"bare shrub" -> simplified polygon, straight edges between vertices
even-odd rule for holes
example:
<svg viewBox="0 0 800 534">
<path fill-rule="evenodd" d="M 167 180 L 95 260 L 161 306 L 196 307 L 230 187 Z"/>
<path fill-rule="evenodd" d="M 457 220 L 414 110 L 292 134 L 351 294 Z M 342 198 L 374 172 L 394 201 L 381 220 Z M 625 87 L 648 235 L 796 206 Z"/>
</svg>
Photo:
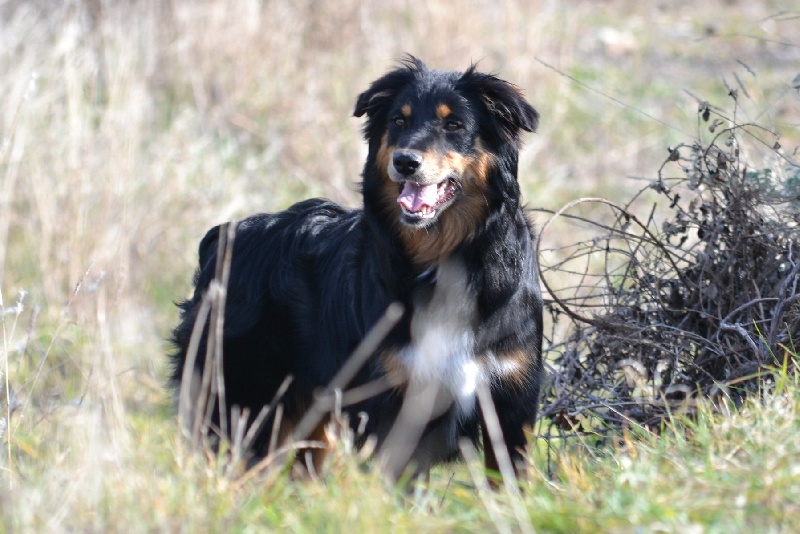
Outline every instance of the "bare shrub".
<svg viewBox="0 0 800 534">
<path fill-rule="evenodd" d="M 800 167 L 783 153 L 775 134 L 754 124 L 739 125 L 703 102 L 698 113 L 711 139 L 673 147 L 658 173 L 658 178 L 625 206 L 603 199 L 581 199 L 562 208 L 543 228 L 544 241 L 549 226 L 559 218 L 589 235 L 574 245 L 557 250 L 543 250 L 543 281 L 552 298 L 545 305 L 554 321 L 549 354 L 554 365 L 542 415 L 561 429 L 598 431 L 621 428 L 633 422 L 655 427 L 672 407 L 691 406 L 693 397 L 725 395 L 736 401 L 774 377 L 772 372 L 790 362 L 800 335 L 800 230 Z M 612 223 L 604 223 L 596 211 L 588 215 L 574 213 L 579 208 L 607 207 L 613 211 Z M 767 151 L 766 165 L 751 165 L 745 146 Z M 634 205 L 654 195 L 656 200 L 646 217 L 638 217 Z M 552 280 L 574 280 L 554 287 Z M 677 167 L 681 172 L 676 178 L 668 175 Z"/>
</svg>

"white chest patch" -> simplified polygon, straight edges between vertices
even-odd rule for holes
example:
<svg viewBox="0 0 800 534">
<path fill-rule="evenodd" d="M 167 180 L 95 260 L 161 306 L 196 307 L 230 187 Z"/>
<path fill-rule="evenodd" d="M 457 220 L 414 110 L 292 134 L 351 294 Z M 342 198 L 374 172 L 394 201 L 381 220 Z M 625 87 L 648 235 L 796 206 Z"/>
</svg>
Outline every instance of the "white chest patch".
<svg viewBox="0 0 800 534">
<path fill-rule="evenodd" d="M 475 339 L 473 326 L 476 319 L 476 298 L 468 286 L 467 271 L 459 260 L 448 260 L 439 266 L 433 295 L 429 302 L 415 303 L 414 314 L 411 323 L 411 343 L 400 352 L 400 359 L 411 381 L 421 385 L 436 384 L 451 396 L 462 412 L 473 411 L 476 389 L 481 378 L 481 368 L 474 358 Z"/>
</svg>

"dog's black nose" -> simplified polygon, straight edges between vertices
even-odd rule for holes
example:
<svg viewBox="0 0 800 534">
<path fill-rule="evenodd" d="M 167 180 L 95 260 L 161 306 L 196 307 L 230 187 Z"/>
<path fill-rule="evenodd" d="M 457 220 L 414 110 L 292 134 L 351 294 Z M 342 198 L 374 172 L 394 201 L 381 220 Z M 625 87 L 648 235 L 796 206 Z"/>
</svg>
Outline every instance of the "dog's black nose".
<svg viewBox="0 0 800 534">
<path fill-rule="evenodd" d="M 398 173 L 405 176 L 409 176 L 415 173 L 422 163 L 423 159 L 420 153 L 403 151 L 396 151 L 393 158 L 393 164 Z"/>
</svg>

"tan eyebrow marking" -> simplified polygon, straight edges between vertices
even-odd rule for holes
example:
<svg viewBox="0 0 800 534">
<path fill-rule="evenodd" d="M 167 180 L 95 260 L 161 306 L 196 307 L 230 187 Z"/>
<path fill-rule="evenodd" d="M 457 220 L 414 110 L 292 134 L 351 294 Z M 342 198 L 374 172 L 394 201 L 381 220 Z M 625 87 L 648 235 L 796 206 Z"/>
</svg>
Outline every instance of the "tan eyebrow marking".
<svg viewBox="0 0 800 534">
<path fill-rule="evenodd" d="M 411 114 L 411 106 L 408 104 L 404 104 L 401 108 L 401 114 L 406 118 L 408 118 Z"/>
<path fill-rule="evenodd" d="M 451 108 L 446 104 L 442 103 L 438 105 L 437 110 L 437 116 L 441 119 L 443 119 L 447 117 L 452 113 Z"/>
</svg>

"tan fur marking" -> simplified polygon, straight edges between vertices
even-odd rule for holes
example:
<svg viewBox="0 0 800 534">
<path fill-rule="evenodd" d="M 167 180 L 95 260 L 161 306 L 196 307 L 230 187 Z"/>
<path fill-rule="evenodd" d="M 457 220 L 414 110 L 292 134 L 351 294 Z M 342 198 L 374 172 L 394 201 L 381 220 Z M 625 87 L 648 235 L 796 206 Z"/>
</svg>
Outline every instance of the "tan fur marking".
<svg viewBox="0 0 800 534">
<path fill-rule="evenodd" d="M 411 108 L 410 104 L 404 104 L 401 108 L 401 113 L 403 117 L 407 118 L 411 116 Z"/>
<path fill-rule="evenodd" d="M 383 176 L 387 173 L 388 166 L 393 157 L 394 147 L 388 146 L 388 133 L 384 133 L 381 139 L 381 143 L 376 156 L 376 164 L 378 172 Z"/>
<path fill-rule="evenodd" d="M 297 469 L 299 463 L 301 476 L 313 472 L 317 477 L 320 474 L 325 460 L 332 446 L 332 441 L 328 435 L 327 430 L 328 418 L 326 417 L 318 424 L 308 437 L 306 441 L 318 443 L 316 447 L 299 449 L 297 453 L 295 469 Z"/>
<path fill-rule="evenodd" d="M 441 214 L 436 224 L 426 229 L 412 229 L 404 226 L 400 226 L 400 235 L 405 247 L 415 264 L 422 266 L 428 266 L 438 262 L 449 256 L 461 244 L 471 239 L 478 225 L 485 219 L 488 206 L 485 194 L 489 170 L 492 164 L 492 157 L 478 146 L 478 154 L 470 158 L 457 155 L 450 155 L 443 159 L 442 164 L 462 173 L 462 189 L 459 199 Z"/>
<path fill-rule="evenodd" d="M 409 379 L 407 371 L 400 361 L 396 353 L 390 352 L 383 355 L 381 359 L 381 365 L 383 368 L 387 380 L 392 384 L 396 384 L 401 388 L 405 387 Z"/>
<path fill-rule="evenodd" d="M 528 371 L 533 362 L 533 357 L 528 353 L 518 348 L 500 353 L 495 353 L 494 356 L 498 363 L 503 366 L 504 372 L 497 375 L 498 379 L 519 388 L 524 387 L 528 380 Z"/>
<path fill-rule="evenodd" d="M 401 213 L 401 209 L 397 201 L 400 192 L 400 188 L 399 184 L 391 180 L 388 175 L 388 167 L 393 157 L 394 147 L 388 145 L 388 134 L 384 133 L 381 143 L 376 156 L 376 165 L 378 173 L 381 178 L 381 205 L 388 220 L 393 221 L 397 224 Z"/>
<path fill-rule="evenodd" d="M 291 474 L 293 478 L 302 480 L 310 477 L 312 473 L 319 476 L 324 462 L 332 446 L 332 442 L 326 430 L 329 419 L 326 415 L 310 433 L 303 441 L 316 443 L 314 447 L 297 448 Z M 312 403 L 311 399 L 304 395 L 297 395 L 296 400 L 296 413 L 290 414 L 285 413 L 278 430 L 277 448 L 291 445 L 294 431 L 297 424 L 305 413 L 310 407 Z"/>
<path fill-rule="evenodd" d="M 376 167 L 382 179 L 381 200 L 387 218 L 395 222 L 396 230 L 406 251 L 417 266 L 426 267 L 445 259 L 460 245 L 471 238 L 479 224 L 485 219 L 488 206 L 485 194 L 489 172 L 493 164 L 493 157 L 482 148 L 480 138 L 476 142 L 476 153 L 472 158 L 453 153 L 442 157 L 432 153 L 426 153 L 422 156 L 428 161 L 439 160 L 440 175 L 446 175 L 445 169 L 454 171 L 462 176 L 462 189 L 457 200 L 442 213 L 436 223 L 429 228 L 413 229 L 400 223 L 401 209 L 397 201 L 400 191 L 400 186 L 389 178 L 387 170 L 395 148 L 388 145 L 388 134 L 384 134 L 376 156 Z"/>
<path fill-rule="evenodd" d="M 494 353 L 495 362 L 490 365 L 487 361 L 483 364 L 494 370 L 495 378 L 505 384 L 521 390 L 526 386 L 529 379 L 528 372 L 533 362 L 533 356 L 519 348 L 515 348 L 507 351 Z M 484 465 L 488 471 L 500 474 L 499 463 L 485 425 L 481 426 L 482 434 L 484 458 Z M 500 479 L 495 476 L 489 479 L 491 486 L 496 488 Z M 523 467 L 512 461 L 514 471 L 517 475 Z M 530 425 L 525 425 L 524 432 L 530 432 Z M 497 372 L 497 365 L 501 366 L 502 372 Z"/>
<path fill-rule="evenodd" d="M 438 105 L 437 110 L 437 117 L 441 119 L 443 119 L 449 116 L 452 112 L 451 108 L 446 104 L 442 103 Z"/>
</svg>

